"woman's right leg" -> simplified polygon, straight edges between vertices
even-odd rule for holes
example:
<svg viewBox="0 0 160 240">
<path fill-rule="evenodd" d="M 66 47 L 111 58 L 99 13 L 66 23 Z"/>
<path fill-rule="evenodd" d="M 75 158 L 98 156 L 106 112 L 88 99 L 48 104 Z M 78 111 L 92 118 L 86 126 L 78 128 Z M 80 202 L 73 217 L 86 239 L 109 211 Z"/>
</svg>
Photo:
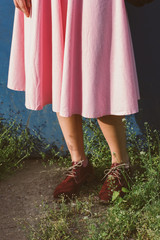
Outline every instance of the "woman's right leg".
<svg viewBox="0 0 160 240">
<path fill-rule="evenodd" d="M 78 114 L 74 114 L 70 117 L 61 117 L 57 111 L 57 116 L 62 132 L 65 139 L 66 144 L 71 155 L 72 162 L 78 162 L 83 159 L 84 160 L 84 166 L 86 166 L 88 161 L 84 151 L 83 133 L 82 126 L 82 116 Z"/>
<path fill-rule="evenodd" d="M 57 117 L 63 134 L 69 151 L 71 155 L 72 162 L 71 171 L 67 176 L 55 189 L 53 194 L 55 198 L 59 198 L 60 195 L 63 194 L 67 195 L 69 197 L 73 196 L 73 194 L 77 194 L 79 191 L 82 184 L 86 181 L 88 181 L 90 176 L 93 176 L 93 169 L 85 154 L 84 149 L 83 137 L 82 120 L 82 116 L 77 114 L 75 114 L 70 117 L 61 117 L 57 111 Z"/>
</svg>

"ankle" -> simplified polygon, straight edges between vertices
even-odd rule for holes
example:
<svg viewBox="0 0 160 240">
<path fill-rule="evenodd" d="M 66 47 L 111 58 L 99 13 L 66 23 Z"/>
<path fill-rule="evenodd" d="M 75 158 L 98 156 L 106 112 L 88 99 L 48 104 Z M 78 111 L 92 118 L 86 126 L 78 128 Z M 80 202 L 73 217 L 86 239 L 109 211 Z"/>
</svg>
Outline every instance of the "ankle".
<svg viewBox="0 0 160 240">
<path fill-rule="evenodd" d="M 122 159 L 118 159 L 114 157 L 112 157 L 112 164 L 115 163 L 123 164 L 122 163 L 130 164 L 130 158 L 128 154 L 127 153 L 126 157 L 125 157 Z"/>
</svg>

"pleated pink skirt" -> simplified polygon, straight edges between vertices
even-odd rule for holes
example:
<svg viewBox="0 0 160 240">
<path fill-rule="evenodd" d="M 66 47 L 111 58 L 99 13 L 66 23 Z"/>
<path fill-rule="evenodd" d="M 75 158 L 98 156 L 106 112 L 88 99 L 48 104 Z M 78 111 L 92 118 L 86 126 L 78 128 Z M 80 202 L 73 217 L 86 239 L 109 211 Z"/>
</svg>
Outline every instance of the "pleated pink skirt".
<svg viewBox="0 0 160 240">
<path fill-rule="evenodd" d="M 31 16 L 28 19 L 19 9 L 15 8 L 13 31 L 8 76 L 8 82 L 7 87 L 12 90 L 25 91 L 25 108 L 32 110 L 41 110 L 46 104 L 52 104 L 52 110 L 59 113 L 61 116 L 68 117 L 74 114 L 79 114 L 88 118 L 95 118 L 107 115 L 124 115 L 133 114 L 139 111 L 138 106 L 138 101 L 140 97 L 137 73 L 132 41 L 130 29 L 124 0 L 32 0 Z"/>
</svg>

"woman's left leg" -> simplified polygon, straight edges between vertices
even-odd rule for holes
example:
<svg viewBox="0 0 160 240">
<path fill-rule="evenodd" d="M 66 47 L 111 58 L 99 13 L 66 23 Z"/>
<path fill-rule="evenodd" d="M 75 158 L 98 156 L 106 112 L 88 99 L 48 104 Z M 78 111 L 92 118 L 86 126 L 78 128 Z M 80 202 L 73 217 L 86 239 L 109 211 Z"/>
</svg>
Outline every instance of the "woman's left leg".
<svg viewBox="0 0 160 240">
<path fill-rule="evenodd" d="M 110 171 L 105 174 L 106 178 L 106 179 L 99 193 L 99 197 L 102 202 L 108 203 L 112 200 L 113 191 L 120 191 L 121 196 L 125 195 L 122 191 L 122 187 L 128 186 L 127 185 L 126 178 L 124 178 L 124 174 L 128 176 L 130 170 L 129 165 L 130 167 L 130 164 L 128 152 L 126 146 L 126 137 L 125 124 L 122 120 L 123 116 L 112 115 L 109 115 L 98 118 L 97 120 L 107 142 L 108 142 L 111 152 L 112 158 L 112 162 Z M 120 170 L 122 170 L 125 164 L 125 171 L 125 172 Z"/>
<path fill-rule="evenodd" d="M 125 124 L 122 120 L 123 117 L 124 119 L 124 114 L 123 116 L 113 115 L 108 115 L 101 117 L 97 118 L 98 123 L 108 144 L 111 151 L 112 159 L 112 163 L 117 162 L 119 163 L 128 162 L 129 158 L 128 152 L 126 146 L 126 137 Z M 114 154 L 115 152 L 116 156 Z"/>
</svg>

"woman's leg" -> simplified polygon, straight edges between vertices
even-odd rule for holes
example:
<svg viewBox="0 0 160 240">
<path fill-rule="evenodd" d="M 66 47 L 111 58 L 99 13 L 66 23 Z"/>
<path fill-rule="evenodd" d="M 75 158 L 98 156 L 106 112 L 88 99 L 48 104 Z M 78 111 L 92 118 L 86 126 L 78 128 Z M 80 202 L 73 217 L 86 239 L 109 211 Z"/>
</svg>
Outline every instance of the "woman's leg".
<svg viewBox="0 0 160 240">
<path fill-rule="evenodd" d="M 116 162 L 121 163 L 127 162 L 128 163 L 129 159 L 128 150 L 127 152 L 126 143 L 126 137 L 125 124 L 126 123 L 122 122 L 122 118 L 124 118 L 124 114 L 123 116 L 111 115 L 107 115 L 96 119 L 97 120 L 99 125 L 110 148 L 112 157 L 112 163 Z M 116 157 L 115 157 L 113 153 L 117 154 L 116 155 Z"/>
<path fill-rule="evenodd" d="M 61 117 L 57 111 L 57 117 L 63 134 L 66 142 L 66 144 L 71 155 L 72 163 L 70 170 L 67 174 L 64 180 L 59 184 L 56 187 L 53 194 L 54 198 L 58 198 L 63 194 L 68 197 L 71 198 L 79 192 L 82 184 L 87 181 L 89 180 L 90 176 L 93 176 L 93 168 L 92 166 L 85 155 L 84 148 L 83 137 L 82 120 L 82 116 L 78 114 L 74 114 L 70 117 Z M 83 160 L 85 161 L 80 161 Z M 82 163 L 83 165 L 80 164 Z"/>
<path fill-rule="evenodd" d="M 62 132 L 65 139 L 66 144 L 71 155 L 71 157 L 72 161 L 77 162 L 83 159 L 84 160 L 84 166 L 86 166 L 88 161 L 84 151 L 83 133 L 82 126 L 82 116 L 78 114 L 74 114 L 70 117 L 61 117 L 57 111 L 57 116 Z"/>
</svg>

